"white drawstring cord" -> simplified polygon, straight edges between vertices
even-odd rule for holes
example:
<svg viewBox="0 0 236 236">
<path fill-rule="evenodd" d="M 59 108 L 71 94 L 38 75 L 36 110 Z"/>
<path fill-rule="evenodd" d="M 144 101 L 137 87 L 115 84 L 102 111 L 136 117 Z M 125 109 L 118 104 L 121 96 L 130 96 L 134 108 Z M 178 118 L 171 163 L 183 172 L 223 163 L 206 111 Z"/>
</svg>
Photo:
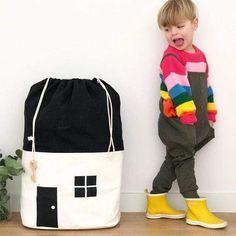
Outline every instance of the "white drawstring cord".
<svg viewBox="0 0 236 236">
<path fill-rule="evenodd" d="M 33 182 L 36 182 L 36 175 L 37 163 L 35 159 L 35 125 L 38 114 L 39 111 L 49 82 L 49 78 L 48 78 L 45 84 L 41 94 L 33 119 L 32 126 L 32 136 L 27 138 L 30 141 L 32 141 L 32 154 L 33 158 L 30 163 L 31 168 L 32 170 L 32 174 L 31 178 Z M 115 151 L 115 148 L 113 138 L 113 110 L 112 101 L 108 91 L 103 83 L 100 79 L 97 79 L 97 81 L 102 87 L 105 90 L 107 99 L 107 109 L 109 128 L 110 136 L 110 140 L 108 148 L 108 151 L 109 153 L 112 145 L 113 151 Z"/>
<path fill-rule="evenodd" d="M 108 153 L 110 150 L 112 145 L 113 151 L 115 151 L 115 148 L 113 138 L 113 107 L 111 98 L 108 91 L 107 90 L 107 89 L 104 84 L 100 79 L 97 79 L 97 83 L 99 83 L 105 91 L 106 92 L 107 102 L 107 110 L 108 118 L 109 128 L 110 136 L 110 140 L 108 148 Z"/>
<path fill-rule="evenodd" d="M 43 98 L 47 88 L 49 80 L 49 78 L 48 78 L 45 84 L 41 94 L 40 97 L 35 113 L 33 119 L 32 127 L 33 131 L 32 136 L 33 134 L 32 138 L 33 136 L 32 145 L 32 152 L 35 152 L 35 127 L 36 119 L 38 115 L 39 110 L 43 100 Z"/>
<path fill-rule="evenodd" d="M 37 163 L 35 159 L 35 129 L 35 125 L 39 110 L 42 103 L 43 99 L 44 96 L 49 82 L 49 78 L 47 79 L 41 94 L 40 97 L 35 113 L 33 118 L 32 127 L 32 136 L 27 139 L 32 141 L 32 154 L 33 158 L 30 163 L 31 168 L 32 170 L 32 174 L 31 178 L 33 182 L 36 182 L 36 175 Z"/>
</svg>

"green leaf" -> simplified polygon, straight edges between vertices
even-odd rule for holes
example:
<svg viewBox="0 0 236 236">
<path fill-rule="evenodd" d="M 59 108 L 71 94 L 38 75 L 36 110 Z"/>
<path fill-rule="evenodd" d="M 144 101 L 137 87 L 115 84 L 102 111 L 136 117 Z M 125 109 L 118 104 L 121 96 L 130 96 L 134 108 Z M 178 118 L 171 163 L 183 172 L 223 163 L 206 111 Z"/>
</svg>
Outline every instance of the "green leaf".
<svg viewBox="0 0 236 236">
<path fill-rule="evenodd" d="M 0 214 L 5 214 L 5 208 L 0 202 Z"/>
<path fill-rule="evenodd" d="M 9 215 L 9 211 L 6 206 L 4 206 L 0 204 L 0 220 L 7 220 Z"/>
<path fill-rule="evenodd" d="M 4 166 L 0 166 L 0 175 L 5 176 L 3 175 L 8 175 L 8 171 L 6 167 Z"/>
<path fill-rule="evenodd" d="M 2 189 L 6 187 L 6 181 L 1 181 L 0 184 L 0 189 Z"/>
<path fill-rule="evenodd" d="M 0 182 L 5 181 L 7 180 L 9 175 L 9 171 L 8 171 L 7 167 L 3 166 L 0 166 Z"/>
<path fill-rule="evenodd" d="M 7 195 L 7 190 L 4 188 L 0 190 L 0 200 L 3 196 Z"/>
<path fill-rule="evenodd" d="M 4 213 L 5 214 L 0 213 L 0 221 L 7 220 L 8 216 Z"/>
<path fill-rule="evenodd" d="M 8 175 L 6 176 L 1 176 L 0 174 L 0 181 L 6 181 L 7 180 L 9 176 Z"/>
<path fill-rule="evenodd" d="M 18 149 L 17 149 L 15 153 L 18 158 L 22 159 L 22 150 Z"/>
<path fill-rule="evenodd" d="M 5 166 L 5 160 L 3 158 L 0 162 L 0 166 Z"/>
<path fill-rule="evenodd" d="M 1 176 L 0 174 L 0 181 L 6 181 L 7 180 L 9 176 Z"/>
<path fill-rule="evenodd" d="M 7 195 L 7 191 L 5 194 L 5 192 L 1 195 L 0 200 L 0 204 L 3 205 L 7 205 L 7 203 L 10 199 L 10 197 L 11 196 Z"/>
<path fill-rule="evenodd" d="M 0 213 L 4 213 L 4 209 L 1 203 L 0 204 Z"/>
<path fill-rule="evenodd" d="M 0 158 L 2 158 L 2 153 L 0 153 Z"/>
<path fill-rule="evenodd" d="M 23 165 L 22 167 L 21 163 L 16 160 L 11 158 L 12 157 L 7 156 L 5 159 L 5 165 L 9 173 L 14 176 L 21 175 L 19 174 L 23 173 L 24 169 L 23 171 Z"/>
</svg>

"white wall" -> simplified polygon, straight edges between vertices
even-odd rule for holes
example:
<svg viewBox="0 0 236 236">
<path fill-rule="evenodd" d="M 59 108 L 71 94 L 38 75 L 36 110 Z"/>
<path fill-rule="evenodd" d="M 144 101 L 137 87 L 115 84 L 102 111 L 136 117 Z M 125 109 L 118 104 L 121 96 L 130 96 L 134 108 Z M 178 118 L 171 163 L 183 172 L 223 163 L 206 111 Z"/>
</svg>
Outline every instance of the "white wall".
<svg viewBox="0 0 236 236">
<path fill-rule="evenodd" d="M 164 147 L 158 138 L 157 131 L 159 88 L 158 68 L 162 53 L 166 45 L 163 37 L 156 24 L 156 13 L 165 0 L 156 0 L 150 1 L 140 0 L 27 0 L 0 0 L 0 107 L 1 111 L 0 122 L 0 147 L 4 154 L 14 153 L 15 148 L 22 148 L 24 101 L 31 85 L 47 77 L 68 78 L 88 78 L 99 77 L 107 81 L 120 93 L 122 101 L 123 135 L 126 150 L 123 173 L 122 206 L 122 211 L 142 211 L 145 207 L 144 188 L 150 188 L 152 180 L 159 168 L 164 158 Z M 199 191 L 202 195 L 209 196 L 212 209 L 216 211 L 236 211 L 236 177 L 235 165 L 236 127 L 235 123 L 236 109 L 235 103 L 236 97 L 235 89 L 236 69 L 236 27 L 235 0 L 219 1 L 194 0 L 200 9 L 200 22 L 194 43 L 206 53 L 210 67 L 210 74 L 215 93 L 215 97 L 219 112 L 216 128 L 216 139 L 196 155 L 196 171 L 199 187 Z M 13 210 L 19 210 L 20 177 L 8 184 L 9 191 L 13 194 Z M 176 205 L 184 206 L 175 183 L 171 192 Z"/>
</svg>

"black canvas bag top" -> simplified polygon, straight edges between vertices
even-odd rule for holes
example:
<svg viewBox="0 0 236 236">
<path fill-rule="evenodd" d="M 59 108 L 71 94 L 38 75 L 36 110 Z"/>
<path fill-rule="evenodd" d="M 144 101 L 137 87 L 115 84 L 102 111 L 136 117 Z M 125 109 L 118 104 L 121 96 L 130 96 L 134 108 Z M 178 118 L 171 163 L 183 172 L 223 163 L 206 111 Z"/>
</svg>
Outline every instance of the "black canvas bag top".
<svg viewBox="0 0 236 236">
<path fill-rule="evenodd" d="M 58 152 L 63 153 L 86 152 L 106 152 L 110 139 L 108 116 L 108 105 L 111 111 L 106 92 L 97 79 L 90 80 L 86 79 L 70 79 L 72 80 L 50 78 L 37 117 L 35 128 L 35 149 L 39 152 Z M 25 117 L 24 150 L 28 151 L 32 151 L 32 142 L 29 141 L 29 137 L 32 136 L 32 121 L 43 89 L 47 79 L 38 82 L 32 86 L 25 102 Z M 110 96 L 112 103 L 113 130 L 112 135 L 116 151 L 123 150 L 122 130 L 120 112 L 120 99 L 118 93 L 106 82 L 101 80 Z"/>
</svg>

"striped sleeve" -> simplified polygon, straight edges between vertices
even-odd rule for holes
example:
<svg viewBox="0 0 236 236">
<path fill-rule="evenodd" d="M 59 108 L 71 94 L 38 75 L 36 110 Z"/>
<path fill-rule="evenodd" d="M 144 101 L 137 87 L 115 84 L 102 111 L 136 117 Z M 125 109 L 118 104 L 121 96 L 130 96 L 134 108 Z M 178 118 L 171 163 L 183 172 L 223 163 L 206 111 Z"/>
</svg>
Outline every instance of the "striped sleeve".
<svg viewBox="0 0 236 236">
<path fill-rule="evenodd" d="M 206 75 L 207 73 L 207 78 L 208 94 L 208 101 L 207 105 L 208 115 L 208 120 L 210 120 L 214 122 L 216 121 L 216 120 L 217 109 L 214 101 L 214 95 L 213 90 L 210 84 L 209 79 L 209 74 L 208 76 L 209 72 L 208 65 L 207 63 Z"/>
<path fill-rule="evenodd" d="M 176 111 L 176 115 L 180 118 L 180 121 L 184 124 L 188 124 L 197 122 L 196 113 L 196 107 L 193 101 L 192 96 L 191 88 L 188 80 L 185 66 L 176 58 L 173 56 L 166 56 L 161 63 L 161 70 L 163 78 L 163 81 L 167 89 L 169 95 L 172 101 L 174 107 Z"/>
</svg>

